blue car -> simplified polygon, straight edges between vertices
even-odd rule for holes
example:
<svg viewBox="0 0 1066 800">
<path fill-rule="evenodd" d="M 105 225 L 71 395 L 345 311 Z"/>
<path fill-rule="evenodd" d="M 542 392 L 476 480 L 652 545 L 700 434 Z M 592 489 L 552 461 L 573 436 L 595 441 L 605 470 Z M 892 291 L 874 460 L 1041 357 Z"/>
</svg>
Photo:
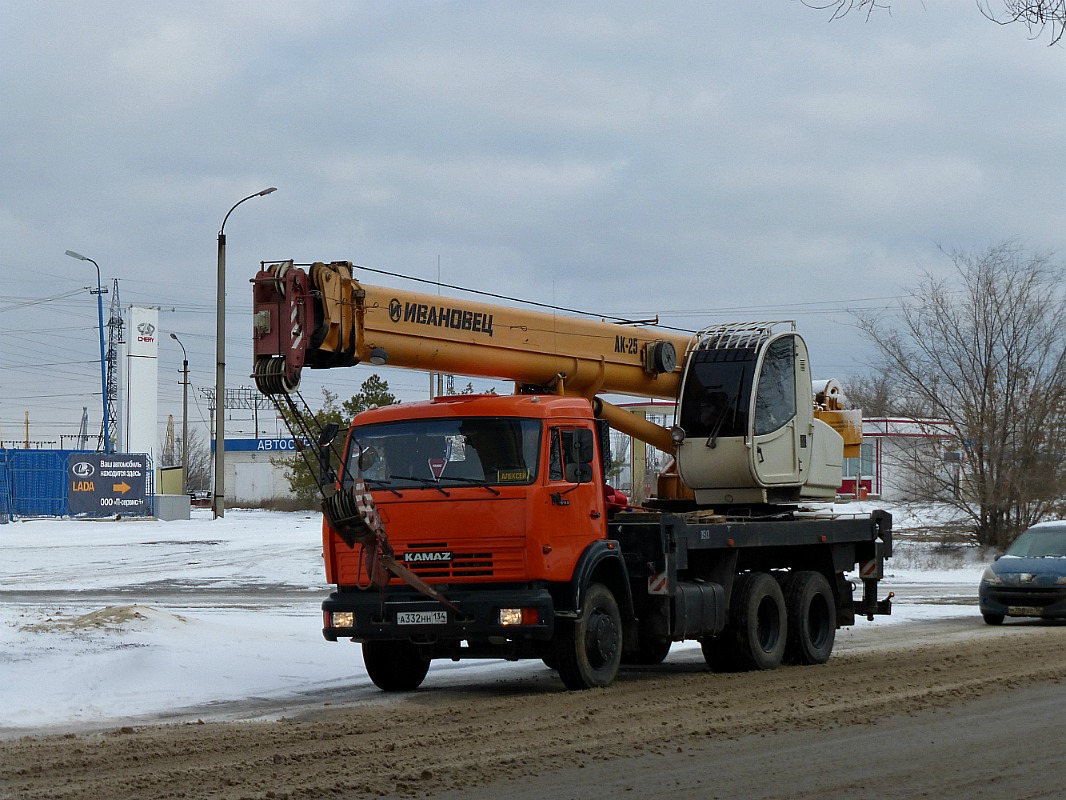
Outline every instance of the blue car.
<svg viewBox="0 0 1066 800">
<path fill-rule="evenodd" d="M 1048 619 L 1066 618 L 1066 520 L 1038 524 L 1023 532 L 984 572 L 979 587 L 980 610 L 986 623 L 993 625 L 1001 624 L 1006 617 L 1032 617 Z"/>
</svg>

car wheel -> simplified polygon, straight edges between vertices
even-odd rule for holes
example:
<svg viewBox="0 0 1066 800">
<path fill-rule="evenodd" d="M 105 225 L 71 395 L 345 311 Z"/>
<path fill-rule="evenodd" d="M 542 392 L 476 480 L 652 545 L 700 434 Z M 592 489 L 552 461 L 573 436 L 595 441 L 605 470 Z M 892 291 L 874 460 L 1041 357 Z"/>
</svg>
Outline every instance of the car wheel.
<svg viewBox="0 0 1066 800">
<path fill-rule="evenodd" d="M 982 613 L 982 615 L 984 622 L 990 625 L 998 625 L 1002 624 L 1005 618 L 1005 615 L 992 613 Z"/>
</svg>

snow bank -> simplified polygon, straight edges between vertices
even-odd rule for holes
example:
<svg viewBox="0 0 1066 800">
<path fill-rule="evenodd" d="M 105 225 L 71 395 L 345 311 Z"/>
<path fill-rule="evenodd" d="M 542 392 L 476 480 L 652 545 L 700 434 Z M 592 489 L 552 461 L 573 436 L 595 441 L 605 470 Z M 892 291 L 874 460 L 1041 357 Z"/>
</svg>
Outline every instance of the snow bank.
<svg viewBox="0 0 1066 800">
<path fill-rule="evenodd" d="M 327 688 L 368 686 L 356 645 L 326 642 L 321 636 L 320 602 L 329 591 L 322 574 L 320 516 L 310 513 L 278 513 L 232 509 L 221 520 L 212 520 L 209 511 L 197 510 L 190 522 L 34 520 L 5 525 L 0 531 L 0 732 L 54 725 L 97 724 L 188 707 L 249 698 L 283 698 Z M 895 616 L 876 620 L 879 626 L 934 616 L 976 615 L 976 589 L 982 566 L 976 563 L 957 569 L 890 569 L 883 588 L 897 592 Z M 479 680 L 517 666 L 493 662 L 434 663 L 433 673 L 455 676 L 455 680 Z"/>
</svg>

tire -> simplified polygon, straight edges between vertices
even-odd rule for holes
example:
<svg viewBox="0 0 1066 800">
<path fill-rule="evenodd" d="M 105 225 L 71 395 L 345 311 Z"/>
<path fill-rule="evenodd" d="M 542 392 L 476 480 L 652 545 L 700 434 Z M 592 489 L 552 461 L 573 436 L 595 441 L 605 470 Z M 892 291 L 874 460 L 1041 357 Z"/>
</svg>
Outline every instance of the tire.
<svg viewBox="0 0 1066 800">
<path fill-rule="evenodd" d="M 781 587 L 773 577 L 766 573 L 749 573 L 738 577 L 733 587 L 733 597 L 730 604 L 730 627 L 736 667 L 741 670 L 765 670 L 777 667 L 783 659 L 787 635 L 787 612 Z"/>
<path fill-rule="evenodd" d="M 589 585 L 585 593 L 579 618 L 575 621 L 560 621 L 556 628 L 554 661 L 565 686 L 572 691 L 609 686 L 616 677 L 621 662 L 622 642 L 621 614 L 615 597 L 607 587 L 595 583 Z"/>
<path fill-rule="evenodd" d="M 1004 621 L 1006 615 L 991 613 L 981 613 L 985 623 L 989 625 L 1001 625 Z"/>
<path fill-rule="evenodd" d="M 622 664 L 654 666 L 663 663 L 670 651 L 672 643 L 669 639 L 643 638 L 640 642 L 637 650 L 625 654 L 622 659 Z"/>
<path fill-rule="evenodd" d="M 707 665 L 713 672 L 731 672 L 740 671 L 742 667 L 731 631 L 727 629 L 717 636 L 700 640 L 701 649 Z"/>
<path fill-rule="evenodd" d="M 787 611 L 787 633 L 784 660 L 788 664 L 811 665 L 825 663 L 830 657 L 835 643 L 836 621 L 836 605 L 834 596 L 828 580 L 821 573 L 813 571 L 799 571 L 786 578 L 782 587 Z"/>
<path fill-rule="evenodd" d="M 369 641 L 362 644 L 363 661 L 367 673 L 374 684 L 384 691 L 389 692 L 411 691 L 419 687 L 428 673 L 430 660 L 422 655 L 416 645 L 407 641 Z"/>
</svg>

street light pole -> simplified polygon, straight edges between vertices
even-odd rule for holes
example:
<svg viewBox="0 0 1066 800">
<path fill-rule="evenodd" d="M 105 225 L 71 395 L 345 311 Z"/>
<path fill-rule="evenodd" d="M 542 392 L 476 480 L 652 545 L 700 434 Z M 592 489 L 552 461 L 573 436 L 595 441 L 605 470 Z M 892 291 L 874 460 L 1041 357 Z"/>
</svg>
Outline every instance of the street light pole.
<svg viewBox="0 0 1066 800">
<path fill-rule="evenodd" d="M 175 333 L 170 333 L 170 337 L 176 341 L 182 349 L 183 353 L 183 401 L 182 424 L 182 457 L 181 461 L 182 475 L 182 492 L 187 494 L 188 488 L 188 388 L 189 382 L 188 377 L 188 362 L 186 349 Z"/>
<path fill-rule="evenodd" d="M 109 402 L 107 390 L 107 372 L 104 341 L 104 328 L 102 306 L 102 294 L 107 291 L 102 288 L 99 264 L 92 259 L 68 249 L 65 254 L 70 257 L 83 261 L 88 261 L 96 266 L 97 280 L 97 287 L 94 293 L 90 288 L 90 292 L 97 295 L 98 305 L 99 335 L 99 343 L 101 367 L 102 402 L 103 420 L 102 424 L 104 452 L 108 455 L 112 453 L 108 424 L 109 414 Z"/>
<path fill-rule="evenodd" d="M 215 425 L 214 491 L 214 519 L 223 517 L 225 508 L 224 485 L 224 418 L 225 396 L 225 287 L 226 241 L 224 230 L 226 222 L 234 210 L 243 203 L 255 197 L 267 195 L 276 191 L 276 187 L 271 187 L 246 197 L 234 204 L 224 218 L 218 234 L 216 338 Z"/>
</svg>

